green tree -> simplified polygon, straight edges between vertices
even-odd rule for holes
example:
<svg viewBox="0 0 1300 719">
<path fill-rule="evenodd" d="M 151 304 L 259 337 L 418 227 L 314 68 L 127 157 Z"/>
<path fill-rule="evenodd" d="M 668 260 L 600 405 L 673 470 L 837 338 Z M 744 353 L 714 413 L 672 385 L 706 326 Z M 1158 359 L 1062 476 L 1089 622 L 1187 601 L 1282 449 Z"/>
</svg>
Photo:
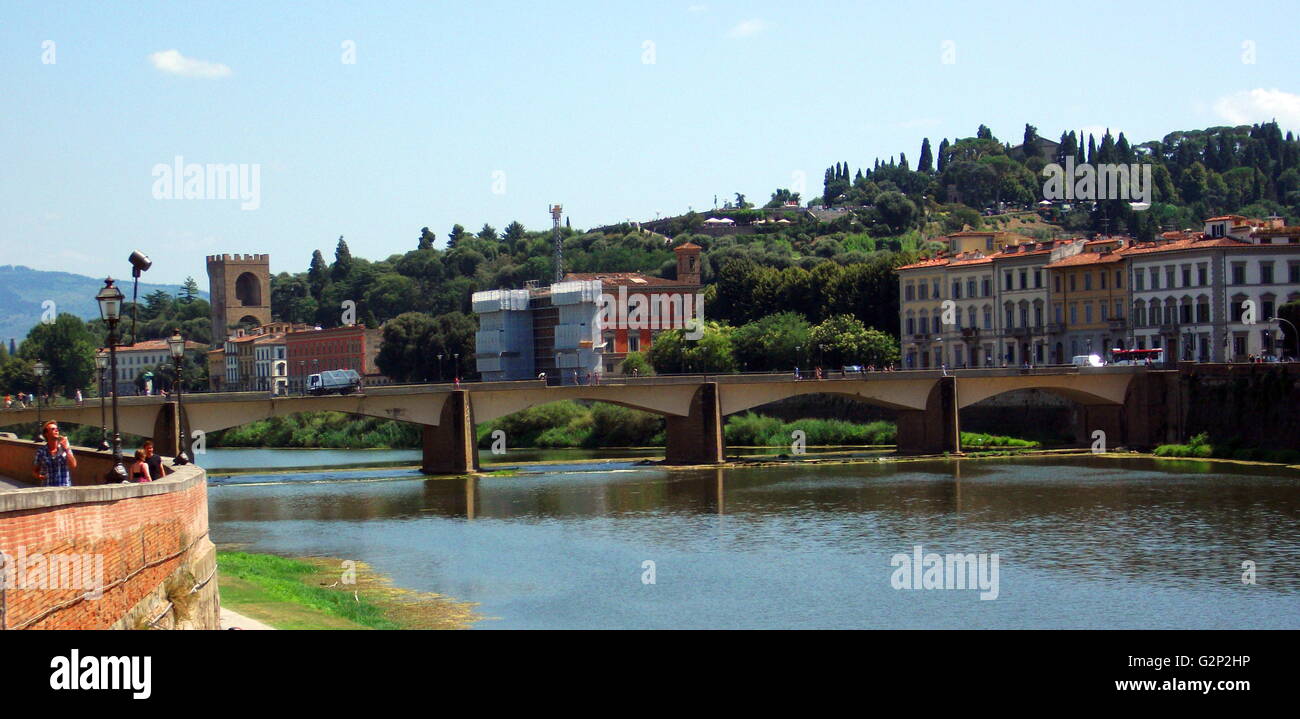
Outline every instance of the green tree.
<svg viewBox="0 0 1300 719">
<path fill-rule="evenodd" d="M 329 272 L 321 251 L 318 249 L 313 252 L 308 272 L 308 282 L 312 296 L 315 300 L 320 301 L 329 282 Z"/>
<path fill-rule="evenodd" d="M 353 268 L 353 260 L 349 248 L 342 235 L 338 239 L 335 252 L 335 260 L 331 267 L 330 271 L 331 281 L 338 282 L 346 281 L 351 275 Z"/>
<path fill-rule="evenodd" d="M 735 371 L 736 365 L 731 345 L 731 327 L 714 322 L 706 322 L 701 337 L 697 340 L 686 339 L 684 329 L 662 331 L 656 338 L 648 353 L 648 358 L 657 373 L 723 373 Z"/>
<path fill-rule="evenodd" d="M 898 361 L 898 348 L 895 339 L 888 334 L 867 327 L 858 319 L 849 315 L 836 315 L 813 327 L 809 334 L 810 349 L 815 349 L 818 353 L 806 355 L 815 358 L 820 357 L 826 367 L 840 367 L 846 365 L 873 365 L 881 366 Z"/>
<path fill-rule="evenodd" d="M 622 364 L 622 373 L 628 376 L 635 375 L 644 377 L 654 375 L 654 369 L 644 352 L 637 351 L 628 353 Z"/>
<path fill-rule="evenodd" d="M 45 363 L 49 369 L 43 381 L 44 390 L 52 392 L 60 391 L 66 396 L 70 396 L 79 388 L 88 388 L 95 373 L 94 358 L 98 343 L 83 320 L 69 313 L 60 313 L 52 323 L 40 323 L 33 327 L 19 349 L 19 356 L 32 362 L 39 360 Z"/>
<path fill-rule="evenodd" d="M 933 158 L 929 138 L 923 138 L 918 164 L 917 171 L 925 173 L 933 173 Z"/>
<path fill-rule="evenodd" d="M 446 250 L 450 251 L 464 238 L 468 235 L 463 225 L 455 224 L 454 225 L 448 236 L 448 241 L 446 246 Z"/>
<path fill-rule="evenodd" d="M 417 244 L 417 250 L 429 250 L 433 249 L 436 238 L 434 234 L 430 231 L 428 227 L 423 227 Z"/>
<path fill-rule="evenodd" d="M 182 286 L 178 300 L 182 304 L 190 304 L 197 298 L 200 291 L 198 284 L 192 276 L 187 276 Z"/>
<path fill-rule="evenodd" d="M 806 318 L 795 312 L 787 311 L 764 317 L 736 328 L 732 334 L 732 344 L 735 358 L 742 371 L 786 370 L 796 366 L 796 347 L 808 347 L 810 326 Z"/>
</svg>

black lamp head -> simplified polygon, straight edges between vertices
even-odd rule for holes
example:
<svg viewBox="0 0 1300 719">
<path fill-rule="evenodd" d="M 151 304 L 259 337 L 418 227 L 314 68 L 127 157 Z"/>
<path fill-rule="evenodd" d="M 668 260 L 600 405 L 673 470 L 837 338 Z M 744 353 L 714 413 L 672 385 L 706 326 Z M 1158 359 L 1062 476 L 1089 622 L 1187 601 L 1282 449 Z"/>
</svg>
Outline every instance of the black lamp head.
<svg viewBox="0 0 1300 719">
<path fill-rule="evenodd" d="M 138 250 L 136 250 L 130 255 L 129 260 L 133 267 L 133 277 L 138 278 L 142 272 L 147 271 L 152 265 L 150 258 Z"/>
</svg>

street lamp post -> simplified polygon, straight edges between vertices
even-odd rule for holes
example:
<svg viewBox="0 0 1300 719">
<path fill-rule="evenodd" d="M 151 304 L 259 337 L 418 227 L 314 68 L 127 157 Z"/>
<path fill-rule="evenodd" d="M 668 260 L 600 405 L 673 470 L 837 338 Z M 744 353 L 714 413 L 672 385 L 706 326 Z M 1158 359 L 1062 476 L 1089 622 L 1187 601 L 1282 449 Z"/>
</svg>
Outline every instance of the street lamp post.
<svg viewBox="0 0 1300 719">
<path fill-rule="evenodd" d="M 121 316 L 122 303 L 124 296 L 120 289 L 114 286 L 114 280 L 110 277 L 105 280 L 105 285 L 96 296 L 102 317 L 108 326 L 109 368 L 111 376 L 112 410 L 114 429 L 112 444 L 114 462 L 113 473 L 119 481 L 128 481 L 128 476 L 122 459 L 118 417 L 117 368 L 116 348 L 118 341 L 117 326 Z"/>
<path fill-rule="evenodd" d="M 454 377 L 459 381 L 459 353 L 453 353 L 453 369 Z"/>
<path fill-rule="evenodd" d="M 97 450 L 102 451 L 107 451 L 110 447 L 108 440 L 106 425 L 105 388 L 105 370 L 107 369 L 109 361 L 109 353 L 102 350 L 96 353 L 95 362 L 99 375 L 99 383 L 98 388 L 100 397 L 101 413 L 101 440 Z"/>
<path fill-rule="evenodd" d="M 1291 326 L 1294 334 L 1293 336 L 1300 337 L 1300 331 L 1297 331 L 1296 325 L 1290 321 L 1280 317 L 1281 316 L 1276 316 L 1270 319 L 1271 321 L 1284 322 L 1288 325 Z M 1283 345 L 1282 350 L 1283 358 L 1285 358 L 1285 350 L 1286 336 L 1283 332 Z"/>
<path fill-rule="evenodd" d="M 41 429 L 42 422 L 41 411 L 41 404 L 43 392 L 43 379 L 48 371 L 48 367 L 43 361 L 36 361 L 33 365 L 33 372 L 37 379 L 36 401 L 38 425 L 37 431 L 38 443 L 42 434 Z"/>
<path fill-rule="evenodd" d="M 438 382 L 441 383 L 443 382 L 443 364 L 444 354 L 437 354 L 438 364 Z"/>
<path fill-rule="evenodd" d="M 189 461 L 188 446 L 189 435 L 185 426 L 182 399 L 182 388 L 183 382 L 182 371 L 185 347 L 185 341 L 177 327 L 167 342 L 175 367 L 175 379 L 174 386 L 176 397 L 177 428 L 180 434 L 175 461 L 178 464 L 185 464 Z"/>
</svg>

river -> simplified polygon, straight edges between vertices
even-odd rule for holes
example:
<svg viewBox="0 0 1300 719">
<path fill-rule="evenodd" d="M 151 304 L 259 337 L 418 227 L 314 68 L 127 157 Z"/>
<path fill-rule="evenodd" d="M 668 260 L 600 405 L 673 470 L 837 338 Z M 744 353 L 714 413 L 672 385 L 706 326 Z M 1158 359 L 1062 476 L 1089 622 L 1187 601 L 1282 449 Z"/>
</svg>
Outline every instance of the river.
<svg viewBox="0 0 1300 719">
<path fill-rule="evenodd" d="M 413 462 L 417 452 L 318 450 L 213 450 L 202 459 L 204 466 L 267 470 L 211 477 L 210 521 L 212 540 L 257 552 L 363 560 L 402 587 L 479 603 L 479 628 L 1300 628 L 1300 472 L 1265 467 L 1083 456 L 818 464 L 679 471 L 601 458 L 641 456 L 624 450 L 519 452 L 500 459 L 498 467 L 519 466 L 518 474 L 467 479 L 426 479 L 406 467 L 323 471 L 324 466 Z M 894 588 L 919 544 L 922 554 L 983 554 L 982 589 Z M 1243 562 L 1253 562 L 1254 583 L 1243 583 Z"/>
</svg>

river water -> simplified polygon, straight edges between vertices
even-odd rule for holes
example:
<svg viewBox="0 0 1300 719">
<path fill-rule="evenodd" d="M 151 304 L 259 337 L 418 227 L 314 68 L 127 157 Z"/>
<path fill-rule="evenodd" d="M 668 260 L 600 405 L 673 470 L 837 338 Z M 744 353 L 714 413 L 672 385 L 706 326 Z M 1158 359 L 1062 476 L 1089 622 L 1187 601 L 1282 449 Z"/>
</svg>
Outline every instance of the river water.
<svg viewBox="0 0 1300 719">
<path fill-rule="evenodd" d="M 521 465 L 517 474 L 466 479 L 427 479 L 405 468 L 281 471 L 274 468 L 414 462 L 417 453 L 325 450 L 209 450 L 204 466 L 267 469 L 224 476 L 214 472 L 209 496 L 212 539 L 251 551 L 364 560 L 401 587 L 480 603 L 480 629 L 539 628 L 1300 628 L 1300 472 L 1196 462 L 1082 456 L 762 467 L 679 472 L 614 461 L 578 463 L 594 454 L 578 450 L 511 454 L 502 463 L 548 461 L 553 464 Z M 930 554 L 983 554 L 982 588 L 926 589 L 920 570 L 912 574 L 902 560 Z M 1243 562 L 1253 562 L 1254 583 L 1243 583 Z"/>
</svg>

